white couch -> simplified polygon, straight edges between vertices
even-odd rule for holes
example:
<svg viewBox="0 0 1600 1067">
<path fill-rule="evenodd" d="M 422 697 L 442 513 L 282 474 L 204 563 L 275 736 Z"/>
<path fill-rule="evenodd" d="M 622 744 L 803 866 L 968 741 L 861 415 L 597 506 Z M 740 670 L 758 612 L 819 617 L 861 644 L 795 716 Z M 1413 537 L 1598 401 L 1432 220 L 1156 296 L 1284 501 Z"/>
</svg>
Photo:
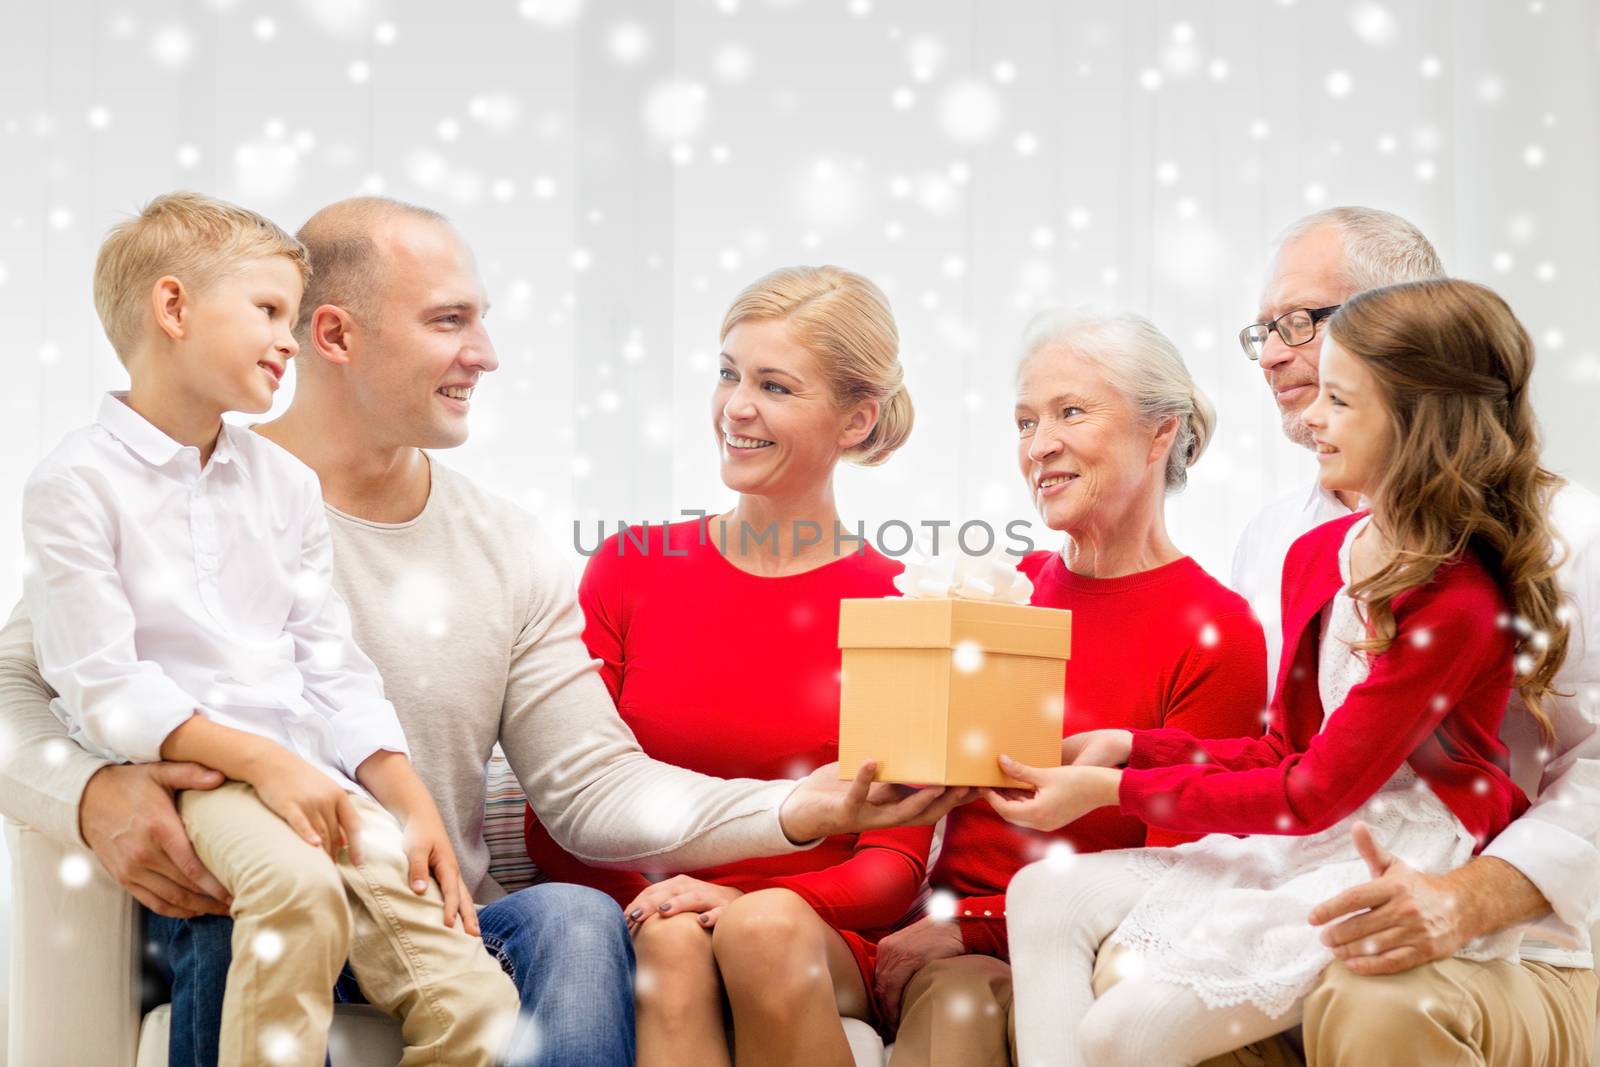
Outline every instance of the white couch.
<svg viewBox="0 0 1600 1067">
<path fill-rule="evenodd" d="M 141 1016 L 142 932 L 138 906 L 104 871 L 87 850 L 63 844 L 27 827 L 6 823 L 5 840 L 10 853 L 13 887 L 6 1065 L 13 1067 L 167 1067 L 169 1004 Z M 491 761 L 485 831 L 494 859 L 492 871 L 508 889 L 526 883 L 529 872 L 521 841 L 522 795 L 501 758 Z M 402 1053 L 398 1025 L 381 1012 L 368 1006 L 338 1005 L 329 1042 L 333 1067 L 394 1067 Z M 886 1054 L 878 1035 L 867 1025 L 850 1019 L 845 1025 L 858 1067 L 884 1067 Z"/>
<path fill-rule="evenodd" d="M 60 843 L 30 828 L 6 823 L 5 836 L 10 855 L 13 885 L 7 1065 L 18 1067 L 167 1067 L 169 1005 L 162 1005 L 140 1017 L 141 936 L 138 908 L 85 850 Z M 375 1008 L 353 1005 L 338 1005 L 329 1044 L 334 1067 L 394 1067 L 402 1049 L 397 1024 Z M 524 885 L 529 874 L 521 845 L 521 794 L 501 760 L 491 763 L 485 833 L 495 859 L 492 869 L 503 886 Z M 885 1067 L 889 1054 L 872 1027 L 847 1019 L 846 1030 L 858 1067 Z M 1599 1046 L 1591 1067 L 1600 1067 Z M 1600 945 L 1599 925 L 1591 932 Z"/>
</svg>

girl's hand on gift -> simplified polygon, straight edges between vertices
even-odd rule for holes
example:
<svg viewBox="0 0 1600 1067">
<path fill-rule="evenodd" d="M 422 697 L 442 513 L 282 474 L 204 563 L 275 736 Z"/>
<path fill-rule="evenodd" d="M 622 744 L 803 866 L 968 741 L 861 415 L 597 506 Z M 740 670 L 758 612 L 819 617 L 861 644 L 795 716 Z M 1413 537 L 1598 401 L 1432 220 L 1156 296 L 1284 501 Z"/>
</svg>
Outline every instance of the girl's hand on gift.
<svg viewBox="0 0 1600 1067">
<path fill-rule="evenodd" d="M 1119 729 L 1101 729 L 1073 734 L 1064 738 L 1061 747 L 1061 761 L 1063 765 L 1111 767 L 1121 767 L 1127 763 L 1131 755 L 1132 731 Z"/>
<path fill-rule="evenodd" d="M 1002 754 L 999 761 L 1003 773 L 1033 788 L 984 788 L 982 792 L 996 812 L 1009 822 L 1039 831 L 1052 831 L 1070 823 L 1092 810 L 1117 803 L 1121 771 L 1103 767 L 1073 766 L 1041 769 L 1022 764 Z"/>
<path fill-rule="evenodd" d="M 679 874 L 652 885 L 637 896 L 625 910 L 630 932 L 634 933 L 652 918 L 664 918 L 684 913 L 698 913 L 700 924 L 707 930 L 712 929 L 726 906 L 743 894 L 741 890 Z"/>
</svg>

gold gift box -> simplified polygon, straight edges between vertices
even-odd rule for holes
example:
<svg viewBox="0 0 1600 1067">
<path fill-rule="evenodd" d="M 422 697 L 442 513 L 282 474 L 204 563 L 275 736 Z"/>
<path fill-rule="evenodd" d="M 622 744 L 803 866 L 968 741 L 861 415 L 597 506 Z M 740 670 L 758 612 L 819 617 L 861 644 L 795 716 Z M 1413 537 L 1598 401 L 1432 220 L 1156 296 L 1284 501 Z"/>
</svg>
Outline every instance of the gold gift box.
<svg viewBox="0 0 1600 1067">
<path fill-rule="evenodd" d="M 1031 766 L 1059 767 L 1062 735 L 1065 668 L 1071 645 L 1071 611 L 955 598 L 890 598 L 841 600 L 839 642 L 842 654 L 839 754 L 840 776 L 849 779 L 866 759 L 878 760 L 877 780 L 913 784 L 1020 786 L 1000 772 L 996 758 L 1003 752 Z"/>
</svg>

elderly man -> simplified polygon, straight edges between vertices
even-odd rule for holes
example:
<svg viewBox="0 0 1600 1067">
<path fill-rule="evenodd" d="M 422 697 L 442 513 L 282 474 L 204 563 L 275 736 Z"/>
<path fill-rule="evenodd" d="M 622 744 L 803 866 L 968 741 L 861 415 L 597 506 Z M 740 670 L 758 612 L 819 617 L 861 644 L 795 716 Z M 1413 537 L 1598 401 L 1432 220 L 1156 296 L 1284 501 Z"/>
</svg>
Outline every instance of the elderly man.
<svg viewBox="0 0 1600 1067">
<path fill-rule="evenodd" d="M 282 417 L 257 429 L 318 472 L 332 532 L 337 586 L 350 606 L 358 641 L 379 667 L 409 737 L 418 770 L 438 803 L 480 913 L 485 945 L 515 977 L 526 1016 L 516 1062 L 560 1065 L 631 1064 L 633 1060 L 632 954 L 622 915 L 608 897 L 570 885 L 537 886 L 507 895 L 490 877 L 483 831 L 485 765 L 497 741 L 544 824 L 568 850 L 590 861 L 625 863 L 648 856 L 687 869 L 793 849 L 830 834 L 942 814 L 959 795 L 911 794 L 857 780 L 845 789 L 827 767 L 802 783 L 716 780 L 648 760 L 618 716 L 581 642 L 581 620 L 568 575 L 530 517 L 424 453 L 464 442 L 471 394 L 499 364 L 482 320 L 489 307 L 471 252 L 448 222 L 432 211 L 378 198 L 359 198 L 320 210 L 299 232 L 316 272 L 301 307 L 296 395 Z M 68 841 L 82 840 L 127 890 L 153 911 L 152 938 L 167 947 L 173 974 L 172 1064 L 214 1064 L 230 933 L 224 890 L 196 859 L 172 802 L 174 790 L 215 788 L 219 774 L 187 764 L 109 765 L 70 743 L 34 664 L 30 622 L 20 607 L 0 636 L 0 710 L 17 742 L 0 774 L 0 813 Z"/>
<path fill-rule="evenodd" d="M 1567 549 L 1558 577 L 1573 613 L 1570 651 L 1547 708 L 1555 723 L 1555 742 L 1544 748 L 1527 714 L 1507 714 L 1504 733 L 1519 781 L 1534 799 L 1533 806 L 1465 867 L 1436 877 L 1413 870 L 1378 847 L 1364 850 L 1374 878 L 1316 908 L 1311 917 L 1339 958 L 1306 1003 L 1304 1053 L 1318 1067 L 1380 1067 L 1385 1064 L 1587 1065 L 1597 1002 L 1588 928 L 1600 894 L 1600 616 L 1600 498 L 1569 485 L 1553 501 L 1553 522 Z M 1364 289 L 1444 274 L 1435 250 L 1416 227 L 1387 211 L 1345 207 L 1315 213 L 1291 226 L 1279 244 L 1255 322 L 1240 334 L 1245 353 L 1259 364 L 1292 442 L 1312 446 L 1300 415 L 1315 397 L 1323 324 L 1342 302 Z M 1234 587 L 1248 598 L 1266 630 L 1273 680 L 1281 650 L 1278 583 L 1285 552 L 1299 535 L 1360 505 L 1321 490 L 1314 481 L 1265 508 L 1246 529 L 1234 557 Z M 1474 962 L 1453 955 L 1473 938 L 1528 923 L 1519 964 Z"/>
</svg>

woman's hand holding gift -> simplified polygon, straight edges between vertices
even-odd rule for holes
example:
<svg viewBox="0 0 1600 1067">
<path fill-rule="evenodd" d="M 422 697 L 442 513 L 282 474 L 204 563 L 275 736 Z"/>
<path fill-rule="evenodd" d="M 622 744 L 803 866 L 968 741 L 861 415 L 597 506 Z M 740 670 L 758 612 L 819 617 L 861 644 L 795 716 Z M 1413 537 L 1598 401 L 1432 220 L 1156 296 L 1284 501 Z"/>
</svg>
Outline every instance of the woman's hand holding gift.
<svg viewBox="0 0 1600 1067">
<path fill-rule="evenodd" d="M 1022 764 L 1002 754 L 998 759 L 1004 773 L 1032 788 L 983 788 L 982 793 L 997 813 L 1009 822 L 1039 831 L 1051 831 L 1074 821 L 1090 811 L 1118 803 L 1118 791 L 1122 771 L 1111 768 L 1081 765 L 1042 769 Z"/>
<path fill-rule="evenodd" d="M 683 875 L 677 875 L 652 885 L 637 896 L 625 910 L 630 932 L 635 932 L 652 918 L 698 913 L 700 924 L 708 930 L 713 928 L 724 907 L 743 894 L 741 890 Z"/>
</svg>

